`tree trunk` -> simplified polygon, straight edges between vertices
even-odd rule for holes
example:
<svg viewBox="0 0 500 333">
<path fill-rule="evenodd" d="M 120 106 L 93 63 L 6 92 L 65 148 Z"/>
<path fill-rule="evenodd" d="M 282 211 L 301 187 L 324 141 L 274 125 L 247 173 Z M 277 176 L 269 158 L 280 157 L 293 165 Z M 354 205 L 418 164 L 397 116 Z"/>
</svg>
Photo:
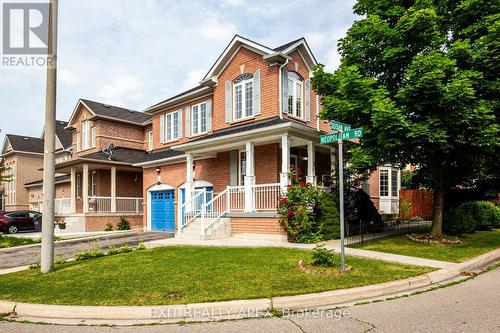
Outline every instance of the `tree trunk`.
<svg viewBox="0 0 500 333">
<path fill-rule="evenodd" d="M 442 190 L 434 190 L 433 214 L 433 222 L 431 230 L 431 235 L 440 237 L 442 234 L 443 215 L 444 201 L 444 196 L 445 192 Z"/>
</svg>

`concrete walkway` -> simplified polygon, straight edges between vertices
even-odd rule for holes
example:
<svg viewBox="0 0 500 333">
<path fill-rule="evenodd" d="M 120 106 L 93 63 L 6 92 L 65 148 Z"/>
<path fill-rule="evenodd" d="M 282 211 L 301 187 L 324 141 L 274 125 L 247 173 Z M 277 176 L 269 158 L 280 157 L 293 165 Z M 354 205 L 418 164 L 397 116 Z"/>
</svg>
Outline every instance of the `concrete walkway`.
<svg viewBox="0 0 500 333">
<path fill-rule="evenodd" d="M 247 247 L 278 247 L 304 249 L 310 250 L 314 248 L 316 244 L 304 244 L 259 240 L 233 237 L 228 239 L 210 240 L 184 239 L 174 238 L 158 240 L 144 243 L 147 248 L 151 248 L 169 246 L 192 246 Z M 346 255 L 361 257 L 397 263 L 419 266 L 438 268 L 448 268 L 456 266 L 458 264 L 448 262 L 414 257 L 366 250 L 345 247 L 345 251 Z M 340 240 L 332 240 L 325 243 L 326 248 L 331 249 L 340 254 Z"/>
</svg>

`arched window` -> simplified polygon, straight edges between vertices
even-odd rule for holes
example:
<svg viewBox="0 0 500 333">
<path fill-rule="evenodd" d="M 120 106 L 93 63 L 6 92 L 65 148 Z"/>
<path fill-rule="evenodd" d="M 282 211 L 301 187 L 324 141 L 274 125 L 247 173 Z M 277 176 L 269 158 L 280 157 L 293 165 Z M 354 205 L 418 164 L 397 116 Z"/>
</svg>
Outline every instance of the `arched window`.
<svg viewBox="0 0 500 333">
<path fill-rule="evenodd" d="M 303 115 L 302 113 L 302 109 L 303 81 L 301 76 L 295 72 L 288 72 L 288 113 L 301 119 Z"/>
<path fill-rule="evenodd" d="M 233 119 L 237 120 L 252 116 L 253 112 L 253 74 L 242 74 L 235 79 L 233 83 L 234 109 L 234 115 Z"/>
</svg>

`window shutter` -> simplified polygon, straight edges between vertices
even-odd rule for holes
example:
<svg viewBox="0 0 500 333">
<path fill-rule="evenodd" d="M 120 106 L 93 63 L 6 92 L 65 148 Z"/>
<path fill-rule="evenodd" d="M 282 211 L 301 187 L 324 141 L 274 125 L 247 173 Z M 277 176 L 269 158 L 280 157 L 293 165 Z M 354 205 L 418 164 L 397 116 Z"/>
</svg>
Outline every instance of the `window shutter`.
<svg viewBox="0 0 500 333">
<path fill-rule="evenodd" d="M 96 147 L 96 128 L 94 127 L 92 127 L 91 134 L 92 134 L 92 138 L 90 139 L 92 139 L 91 143 L 94 148 Z"/>
<path fill-rule="evenodd" d="M 211 131 L 212 129 L 212 101 L 210 100 L 207 101 L 207 107 L 206 105 L 207 111 L 207 131 Z"/>
<path fill-rule="evenodd" d="M 186 137 L 189 137 L 191 134 L 191 109 L 190 107 L 186 107 L 185 110 L 186 125 L 185 129 L 185 133 Z"/>
<path fill-rule="evenodd" d="M 238 184 L 238 151 L 230 151 L 230 186 L 237 186 Z"/>
<path fill-rule="evenodd" d="M 178 111 L 179 116 L 178 117 L 178 125 L 177 123 L 178 129 L 178 133 L 179 137 L 177 138 L 181 138 L 183 137 L 182 130 L 183 126 L 182 117 L 183 111 L 182 109 Z"/>
<path fill-rule="evenodd" d="M 260 106 L 260 69 L 257 69 L 255 73 L 254 72 L 253 83 L 253 95 L 254 93 L 253 100 L 253 115 L 257 115 L 261 113 Z"/>
<path fill-rule="evenodd" d="M 225 84 L 225 120 L 227 123 L 232 121 L 232 101 L 231 90 L 232 86 L 230 81 L 226 81 Z"/>
<path fill-rule="evenodd" d="M 311 83 L 310 79 L 307 79 L 305 82 L 305 117 L 306 121 L 310 121 L 311 117 L 310 97 L 311 93 Z"/>
<path fill-rule="evenodd" d="M 284 66 L 281 73 L 282 75 L 281 79 L 282 81 L 281 87 L 282 85 L 282 112 L 286 114 L 288 113 L 288 72 L 287 70 Z"/>
<path fill-rule="evenodd" d="M 165 141 L 165 115 L 163 114 L 161 115 L 160 116 L 160 126 L 159 124 L 160 130 L 160 143 L 164 143 Z"/>
</svg>

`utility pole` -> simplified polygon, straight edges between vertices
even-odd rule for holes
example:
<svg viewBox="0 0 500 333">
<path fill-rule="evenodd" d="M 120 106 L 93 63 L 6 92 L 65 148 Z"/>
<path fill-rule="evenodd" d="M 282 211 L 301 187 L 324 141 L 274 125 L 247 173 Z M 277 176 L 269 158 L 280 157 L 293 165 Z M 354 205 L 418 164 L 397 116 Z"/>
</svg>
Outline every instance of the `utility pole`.
<svg viewBox="0 0 500 333">
<path fill-rule="evenodd" d="M 55 189 L 55 136 L 56 114 L 56 91 L 57 69 L 57 22 L 58 0 L 49 0 L 49 7 L 48 41 L 47 62 L 46 91 L 45 125 L 44 138 L 43 190 L 43 204 L 42 227 L 41 266 L 41 272 L 46 273 L 51 272 L 54 267 L 54 211 Z"/>
</svg>

